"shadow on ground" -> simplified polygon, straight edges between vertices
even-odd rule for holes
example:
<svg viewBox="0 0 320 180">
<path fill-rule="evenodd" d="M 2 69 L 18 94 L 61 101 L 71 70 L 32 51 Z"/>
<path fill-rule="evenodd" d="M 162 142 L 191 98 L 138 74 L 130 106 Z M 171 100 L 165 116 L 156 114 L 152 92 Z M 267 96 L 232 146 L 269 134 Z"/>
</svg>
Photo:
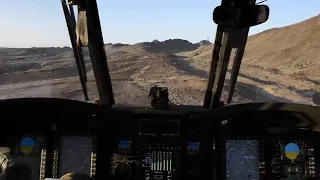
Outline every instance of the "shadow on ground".
<svg viewBox="0 0 320 180">
<path fill-rule="evenodd" d="M 182 57 L 176 56 L 172 56 L 168 61 L 169 64 L 174 67 L 188 75 L 196 76 L 202 78 L 208 78 L 208 72 L 198 69 L 192 66 L 192 64 L 188 61 L 184 60 Z"/>
<path fill-rule="evenodd" d="M 273 95 L 259 87 L 254 85 L 241 82 L 238 81 L 236 87 L 235 93 L 236 93 L 243 98 L 252 101 L 256 102 L 267 101 L 289 102 L 293 102 L 289 100 L 284 98 L 277 97 Z M 169 60 L 170 65 L 171 65 L 184 72 L 185 74 L 195 76 L 202 78 L 208 78 L 208 74 L 206 71 L 198 69 L 192 66 L 190 62 L 183 59 L 183 57 L 173 56 Z M 256 78 L 252 78 L 243 74 L 238 74 L 241 76 L 245 75 L 243 77 L 248 78 L 256 82 L 264 84 L 265 84 L 271 83 L 267 81 L 262 81 Z M 227 89 L 230 84 L 229 80 L 227 79 L 226 78 L 225 84 Z M 277 85 L 278 84 L 270 82 L 273 84 L 273 85 Z"/>
</svg>

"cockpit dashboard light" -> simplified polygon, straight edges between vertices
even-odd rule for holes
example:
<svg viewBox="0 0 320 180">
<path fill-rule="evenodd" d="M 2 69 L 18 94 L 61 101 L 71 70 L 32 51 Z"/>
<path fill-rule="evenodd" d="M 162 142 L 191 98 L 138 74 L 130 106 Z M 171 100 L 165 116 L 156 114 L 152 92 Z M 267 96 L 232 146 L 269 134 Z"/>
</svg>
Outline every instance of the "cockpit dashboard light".
<svg viewBox="0 0 320 180">
<path fill-rule="evenodd" d="M 124 140 L 120 140 L 119 143 L 119 148 L 122 148 L 120 149 L 124 148 L 127 149 L 125 148 L 130 148 L 131 142 L 132 141 Z"/>
<path fill-rule="evenodd" d="M 187 146 L 188 152 L 189 154 L 196 153 L 198 153 L 200 149 L 200 142 L 188 142 L 188 148 Z"/>
<path fill-rule="evenodd" d="M 131 146 L 132 142 L 128 140 L 120 140 L 119 142 L 118 149 L 120 153 L 130 153 L 131 149 Z"/>
</svg>

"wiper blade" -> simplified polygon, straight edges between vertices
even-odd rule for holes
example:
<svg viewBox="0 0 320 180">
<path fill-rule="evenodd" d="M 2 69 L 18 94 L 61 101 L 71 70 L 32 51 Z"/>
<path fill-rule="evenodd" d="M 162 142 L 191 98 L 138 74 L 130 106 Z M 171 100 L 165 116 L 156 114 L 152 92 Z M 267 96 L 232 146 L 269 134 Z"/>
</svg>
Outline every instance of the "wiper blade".
<svg viewBox="0 0 320 180">
<path fill-rule="evenodd" d="M 82 47 L 77 44 L 79 57 L 79 61 L 81 65 L 81 69 L 83 74 L 83 76 L 85 80 L 86 83 L 87 81 L 87 76 L 85 63 L 82 50 Z M 76 21 L 73 7 L 70 3 L 69 5 L 70 15 L 71 15 L 73 27 L 74 29 L 75 32 L 76 30 Z"/>
<path fill-rule="evenodd" d="M 217 30 L 215 43 L 211 61 L 211 66 L 210 68 L 208 84 L 205 96 L 204 103 L 204 108 L 214 108 L 218 107 L 222 104 L 220 100 L 221 98 L 222 92 L 224 85 L 226 75 L 228 68 L 232 46 L 231 42 L 235 42 L 235 32 L 238 32 L 237 28 L 223 28 L 218 25 Z M 243 44 L 236 44 L 240 46 L 240 47 L 233 65 L 233 68 L 231 78 L 231 82 L 230 93 L 227 102 L 231 102 L 236 83 L 237 77 L 238 76 L 244 49 L 245 45 L 246 45 L 247 35 Z M 222 0 L 221 6 L 238 6 L 242 7 L 251 4 L 255 4 L 255 0 L 246 0 L 240 1 L 226 0 Z M 249 28 L 247 28 L 246 35 L 248 32 Z M 242 33 L 242 38 L 244 35 Z"/>
<path fill-rule="evenodd" d="M 83 92 L 85 100 L 87 101 L 89 100 L 87 87 L 86 85 L 87 79 L 85 65 L 84 59 L 82 53 L 81 47 L 78 46 L 76 42 L 75 24 L 76 24 L 74 16 L 74 13 L 72 16 L 73 10 L 72 8 L 72 13 L 70 14 L 68 7 L 65 0 L 62 0 L 61 2 L 68 30 L 70 39 L 72 46 L 76 63 L 79 76 Z"/>
</svg>

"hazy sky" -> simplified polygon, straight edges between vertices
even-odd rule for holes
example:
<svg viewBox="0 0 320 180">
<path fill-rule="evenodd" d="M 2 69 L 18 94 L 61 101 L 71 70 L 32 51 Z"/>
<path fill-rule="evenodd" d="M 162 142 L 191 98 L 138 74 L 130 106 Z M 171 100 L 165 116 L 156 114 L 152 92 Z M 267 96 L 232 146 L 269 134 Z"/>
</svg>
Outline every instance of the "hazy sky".
<svg viewBox="0 0 320 180">
<path fill-rule="evenodd" d="M 98 4 L 101 22 L 105 43 L 134 43 L 144 41 L 151 41 L 155 39 L 162 40 L 170 38 L 179 38 L 186 39 L 192 42 L 197 42 L 208 38 L 212 41 L 215 34 L 216 26 L 212 20 L 212 12 L 215 7 L 220 4 L 221 0 L 98 0 Z M 0 13 L 0 47 L 21 47 L 44 46 L 70 46 L 68 34 L 61 6 L 60 0 L 1 0 Z M 251 34 L 259 32 L 270 28 L 283 26 L 298 22 L 319 14 L 320 12 L 320 0 L 269 0 L 265 3 L 271 8 L 270 18 L 265 24 L 252 28 L 250 32 Z"/>
</svg>

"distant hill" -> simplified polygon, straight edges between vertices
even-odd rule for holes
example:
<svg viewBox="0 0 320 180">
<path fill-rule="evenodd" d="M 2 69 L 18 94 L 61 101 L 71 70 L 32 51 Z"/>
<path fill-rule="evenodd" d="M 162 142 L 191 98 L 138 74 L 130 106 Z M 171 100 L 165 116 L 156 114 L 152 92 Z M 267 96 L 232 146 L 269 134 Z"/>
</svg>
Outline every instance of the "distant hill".
<svg viewBox="0 0 320 180">
<path fill-rule="evenodd" d="M 132 45 L 136 48 L 140 48 L 148 52 L 161 53 L 177 53 L 185 51 L 190 51 L 198 48 L 199 46 L 199 44 L 194 44 L 186 40 L 178 39 L 168 39 L 170 40 L 160 41 L 155 40 L 151 42 L 145 42 L 139 43 Z"/>
<path fill-rule="evenodd" d="M 212 44 L 208 41 L 204 40 L 197 43 L 192 43 L 186 40 L 180 39 L 169 39 L 164 41 L 153 40 L 152 42 L 143 42 L 131 45 L 127 44 L 118 43 L 114 44 L 111 43 L 105 44 L 105 49 L 107 54 L 112 53 L 119 51 L 124 52 L 130 52 L 134 51 L 139 52 L 141 51 L 153 53 L 173 53 L 171 54 L 182 52 L 195 50 L 201 46 L 206 46 Z M 30 55 L 35 56 L 51 56 L 73 51 L 70 47 L 43 47 L 21 48 L 7 48 L 3 47 L 5 48 L 0 48 L 0 55 L 17 55 L 26 56 Z M 87 48 L 83 48 L 83 52 L 85 56 L 89 55 Z"/>
<path fill-rule="evenodd" d="M 68 52 L 72 51 L 73 50 L 69 47 L 62 47 L 64 48 L 58 47 L 33 47 L 31 48 L 2 48 L 0 51 L 1 55 L 6 55 L 4 54 L 10 55 L 14 55 L 27 56 L 36 55 L 47 56 L 51 56 Z"/>
<path fill-rule="evenodd" d="M 162 41 L 154 40 L 150 42 L 143 42 L 131 45 L 118 43 L 116 44 L 112 44 L 110 43 L 105 45 L 106 52 L 108 53 L 112 53 L 118 51 L 126 52 L 137 51 L 141 51 L 155 53 L 169 53 L 173 54 L 182 52 L 195 50 L 201 46 L 206 46 L 211 44 L 210 42 L 205 40 L 201 41 L 198 43 L 192 43 L 186 40 L 180 39 L 167 39 L 169 40 Z"/>
<path fill-rule="evenodd" d="M 207 40 L 203 40 L 198 43 L 200 46 L 207 46 L 213 44 L 209 41 Z"/>
</svg>

